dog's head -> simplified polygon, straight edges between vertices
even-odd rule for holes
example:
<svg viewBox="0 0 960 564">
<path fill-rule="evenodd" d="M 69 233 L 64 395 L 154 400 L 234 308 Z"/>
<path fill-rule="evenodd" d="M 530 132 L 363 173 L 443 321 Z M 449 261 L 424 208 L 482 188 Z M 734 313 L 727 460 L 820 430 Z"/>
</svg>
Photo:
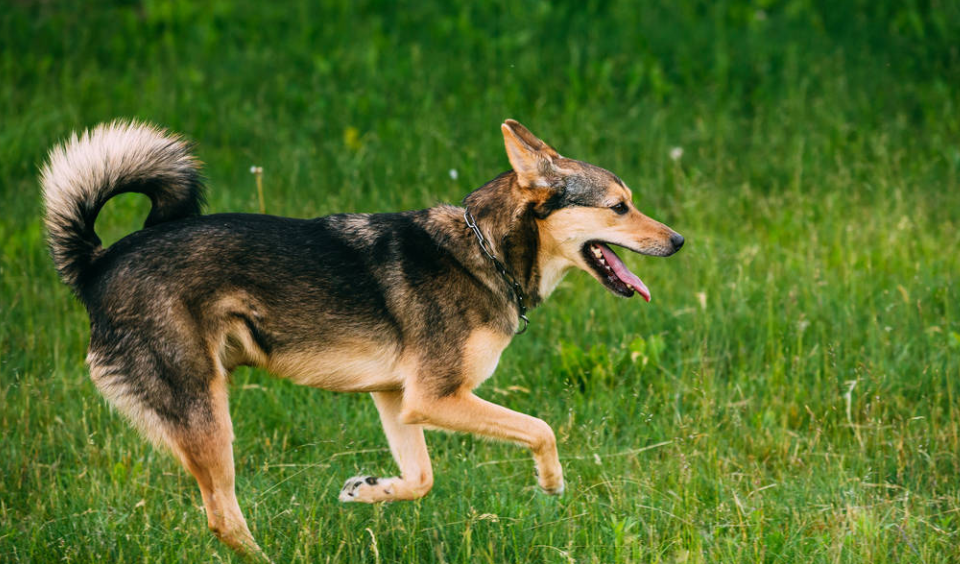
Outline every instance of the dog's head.
<svg viewBox="0 0 960 564">
<path fill-rule="evenodd" d="M 507 155 L 516 174 L 518 186 L 529 200 L 540 233 L 541 255 L 548 259 L 540 266 L 547 285 L 554 284 L 568 268 L 575 266 L 588 272 L 614 294 L 631 298 L 635 292 L 650 301 L 650 292 L 638 276 L 632 273 L 610 247 L 615 245 L 643 255 L 666 256 L 674 254 L 683 246 L 684 238 L 667 226 L 644 215 L 634 206 L 631 190 L 613 173 L 587 163 L 563 157 L 517 121 L 507 120 L 502 126 Z"/>
</svg>

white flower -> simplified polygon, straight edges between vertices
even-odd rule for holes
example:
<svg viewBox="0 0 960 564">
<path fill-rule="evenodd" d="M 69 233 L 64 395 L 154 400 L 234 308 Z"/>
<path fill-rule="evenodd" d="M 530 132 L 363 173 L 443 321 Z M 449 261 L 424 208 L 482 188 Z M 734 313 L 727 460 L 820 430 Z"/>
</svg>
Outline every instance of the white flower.
<svg viewBox="0 0 960 564">
<path fill-rule="evenodd" d="M 670 158 L 674 161 L 678 161 L 682 157 L 684 152 L 682 147 L 673 147 L 669 153 Z"/>
<path fill-rule="evenodd" d="M 262 174 L 263 172 L 263 168 L 259 166 L 254 165 L 250 167 L 250 173 L 253 174 Z"/>
<path fill-rule="evenodd" d="M 449 177 L 453 180 L 457 180 L 459 175 L 458 176 L 458 171 L 455 169 L 451 169 L 448 171 Z"/>
</svg>

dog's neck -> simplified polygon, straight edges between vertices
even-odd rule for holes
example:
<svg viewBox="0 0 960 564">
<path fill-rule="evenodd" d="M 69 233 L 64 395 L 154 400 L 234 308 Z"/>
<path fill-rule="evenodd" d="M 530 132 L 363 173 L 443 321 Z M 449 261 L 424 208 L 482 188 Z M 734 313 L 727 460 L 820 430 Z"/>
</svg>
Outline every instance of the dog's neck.
<svg viewBox="0 0 960 564">
<path fill-rule="evenodd" d="M 477 225 L 488 242 L 492 253 L 502 262 L 521 286 L 529 307 L 536 307 L 546 296 L 543 292 L 539 260 L 540 241 L 538 227 L 529 202 L 524 197 L 514 172 L 508 170 L 465 197 L 463 203 L 475 219 Z M 547 293 L 556 285 L 557 280 L 550 281 Z"/>
</svg>

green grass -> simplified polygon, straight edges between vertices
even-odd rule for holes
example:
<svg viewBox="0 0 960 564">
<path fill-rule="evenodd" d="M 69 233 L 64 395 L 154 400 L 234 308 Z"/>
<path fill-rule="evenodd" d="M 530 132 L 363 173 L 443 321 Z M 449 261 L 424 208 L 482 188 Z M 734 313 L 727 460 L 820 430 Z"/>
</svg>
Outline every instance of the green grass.
<svg viewBox="0 0 960 564">
<path fill-rule="evenodd" d="M 341 211 L 393 211 L 455 201 L 507 167 L 498 127 L 503 118 L 516 117 L 566 154 L 612 169 L 634 189 L 638 206 L 685 234 L 688 246 L 672 259 L 626 258 L 653 290 L 653 303 L 617 301 L 584 273 L 571 274 L 509 349 L 480 395 L 547 420 L 556 430 L 569 488 L 561 499 L 539 495 L 526 452 L 462 435 L 428 434 L 438 484 L 421 502 L 374 506 L 342 505 L 335 499 L 343 480 L 360 470 L 388 476 L 395 471 L 370 398 L 297 387 L 254 370 L 237 371 L 231 395 L 240 503 L 261 546 L 278 562 L 960 562 L 960 228 L 960 7 L 954 2 L 649 2 L 588 2 L 565 8 L 544 2 L 499 2 L 461 8 L 445 3 L 200 3 L 154 0 L 136 3 L 13 2 L 0 16 L 0 562 L 152 562 L 238 560 L 207 532 L 196 484 L 170 457 L 147 446 L 97 394 L 83 367 L 88 328 L 84 310 L 58 281 L 44 247 L 36 171 L 48 147 L 72 130 L 120 116 L 152 120 L 189 135 L 207 166 L 211 211 L 257 211 L 252 165 L 263 166 L 268 213 L 306 217 Z M 131 195 L 110 202 L 97 226 L 112 241 L 140 225 L 148 204 Z M 668 157 L 672 147 L 684 148 L 679 162 Z"/>
</svg>

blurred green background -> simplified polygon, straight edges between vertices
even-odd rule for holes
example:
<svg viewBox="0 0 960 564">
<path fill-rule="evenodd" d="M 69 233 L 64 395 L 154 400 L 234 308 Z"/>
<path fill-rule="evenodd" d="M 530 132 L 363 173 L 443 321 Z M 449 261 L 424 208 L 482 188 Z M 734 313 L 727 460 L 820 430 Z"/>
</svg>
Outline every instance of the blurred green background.
<svg viewBox="0 0 960 564">
<path fill-rule="evenodd" d="M 428 434 L 438 485 L 420 502 L 375 506 L 340 505 L 335 499 L 343 480 L 356 473 L 396 473 L 369 398 L 301 388 L 245 368 L 235 373 L 231 399 L 240 503 L 261 546 L 278 562 L 955 562 L 960 560 L 960 257 L 960 4 L 951 1 L 483 2 L 82 2 L 6 1 L 0 13 L 0 561 L 236 561 L 207 531 L 194 481 L 168 456 L 146 445 L 97 394 L 83 367 L 87 334 L 86 312 L 57 280 L 43 241 L 37 172 L 47 150 L 72 131 L 118 117 L 141 118 L 181 132 L 195 142 L 209 181 L 210 211 L 258 211 L 252 165 L 263 166 L 267 212 L 304 218 L 336 212 L 379 212 L 452 203 L 508 167 L 498 127 L 504 118 L 517 118 L 564 154 L 613 170 L 633 188 L 638 207 L 687 236 L 685 250 L 670 259 L 625 257 L 653 291 L 653 303 L 617 301 L 586 275 L 574 272 L 532 317 L 532 328 L 506 351 L 497 374 L 478 391 L 484 397 L 544 419 L 556 429 L 569 488 L 559 500 L 539 495 L 525 451 L 460 435 Z M 107 205 L 96 227 L 108 242 L 138 228 L 149 209 L 146 199 L 126 194 Z"/>
</svg>

